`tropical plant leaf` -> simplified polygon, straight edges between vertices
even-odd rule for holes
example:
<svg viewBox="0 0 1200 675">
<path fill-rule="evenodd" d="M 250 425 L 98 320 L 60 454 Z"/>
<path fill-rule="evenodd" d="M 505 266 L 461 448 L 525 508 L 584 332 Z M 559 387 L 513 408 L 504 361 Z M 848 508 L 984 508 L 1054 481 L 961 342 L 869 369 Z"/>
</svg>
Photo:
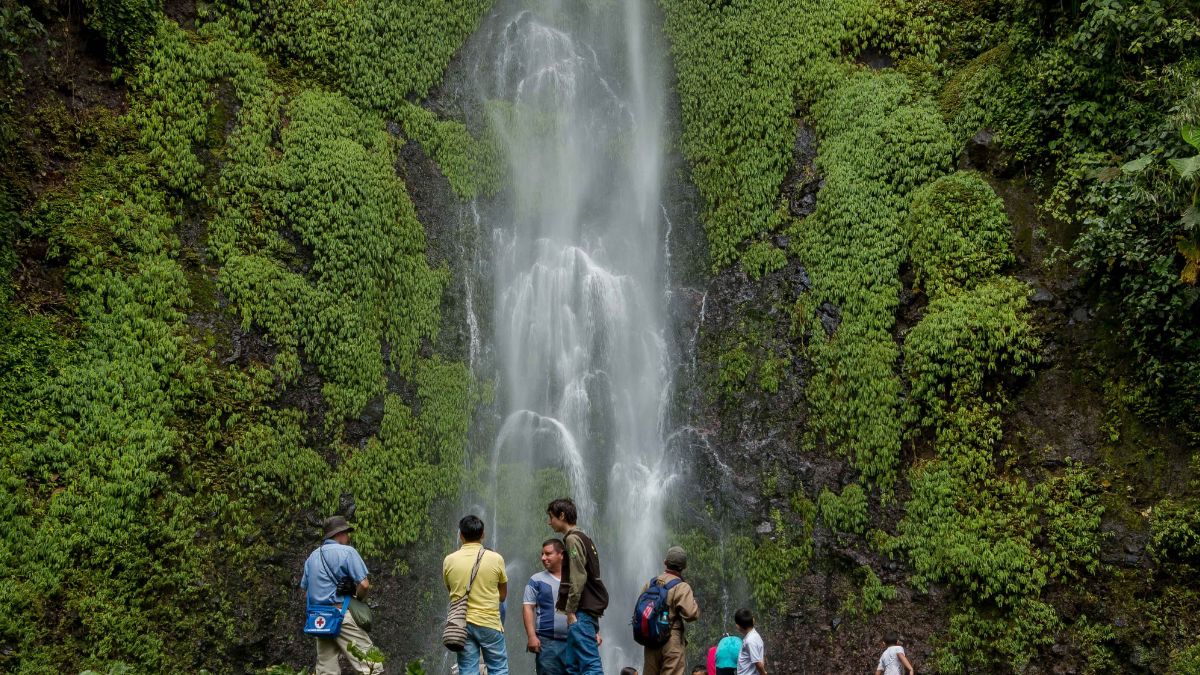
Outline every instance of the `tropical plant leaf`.
<svg viewBox="0 0 1200 675">
<path fill-rule="evenodd" d="M 1200 170 L 1200 155 L 1196 155 L 1188 158 L 1173 158 L 1168 160 L 1171 165 L 1183 179 L 1190 179 L 1196 177 Z"/>
<path fill-rule="evenodd" d="M 1200 127 L 1188 125 L 1186 125 L 1181 128 L 1181 135 L 1186 142 L 1199 151 L 1200 151 Z"/>
<path fill-rule="evenodd" d="M 1192 205 L 1181 214 L 1180 223 L 1189 231 L 1197 228 L 1200 223 L 1200 208 L 1196 205 Z"/>
<path fill-rule="evenodd" d="M 1121 166 L 1121 171 L 1126 174 L 1134 174 L 1142 172 L 1152 161 L 1153 159 L 1152 155 L 1146 154 L 1137 159 L 1126 163 Z"/>
<path fill-rule="evenodd" d="M 1181 239 L 1177 245 L 1178 251 L 1182 254 L 1185 259 L 1185 264 L 1180 274 L 1180 281 L 1195 286 L 1200 275 L 1200 241 L 1195 240 Z"/>
</svg>

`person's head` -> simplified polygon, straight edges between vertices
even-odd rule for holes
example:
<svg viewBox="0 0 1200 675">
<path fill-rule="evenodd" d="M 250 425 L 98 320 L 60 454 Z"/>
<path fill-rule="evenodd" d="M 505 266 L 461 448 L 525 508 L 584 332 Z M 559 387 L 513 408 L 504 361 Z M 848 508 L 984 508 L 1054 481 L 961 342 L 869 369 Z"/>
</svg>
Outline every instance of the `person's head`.
<svg viewBox="0 0 1200 675">
<path fill-rule="evenodd" d="M 698 664 L 694 665 L 691 671 L 691 675 L 707 675 L 707 668 L 703 665 Z"/>
<path fill-rule="evenodd" d="M 340 515 L 336 515 L 326 518 L 323 522 L 323 538 L 327 540 L 331 539 L 343 545 L 348 545 L 350 540 L 350 533 L 353 532 L 353 526 L 349 524 L 346 518 Z"/>
<path fill-rule="evenodd" d="M 572 500 L 568 498 L 558 498 L 549 503 L 547 509 L 547 513 L 549 517 L 549 525 L 555 532 L 566 533 L 572 526 L 576 525 L 578 516 L 576 506 Z"/>
<path fill-rule="evenodd" d="M 560 539 L 554 538 L 550 538 L 543 542 L 540 557 L 541 562 L 546 571 L 558 576 L 561 572 L 564 549 L 564 544 Z"/>
<path fill-rule="evenodd" d="M 483 520 L 472 514 L 463 517 L 459 522 L 459 531 L 461 539 L 465 543 L 476 543 L 482 541 L 484 534 L 484 525 Z"/>
<path fill-rule="evenodd" d="M 672 546 L 667 551 L 664 561 L 664 565 L 667 571 L 679 574 L 683 572 L 687 565 L 687 558 L 685 550 L 679 546 Z"/>
<path fill-rule="evenodd" d="M 638 670 L 633 667 L 625 667 L 620 671 L 620 675 L 638 675 Z"/>
<path fill-rule="evenodd" d="M 754 618 L 752 612 L 746 608 L 741 608 L 735 612 L 734 619 L 736 624 L 743 634 L 746 633 L 754 627 Z"/>
<path fill-rule="evenodd" d="M 885 646 L 892 646 L 899 645 L 900 641 L 898 635 L 894 632 L 888 632 L 883 634 L 882 640 Z"/>
</svg>

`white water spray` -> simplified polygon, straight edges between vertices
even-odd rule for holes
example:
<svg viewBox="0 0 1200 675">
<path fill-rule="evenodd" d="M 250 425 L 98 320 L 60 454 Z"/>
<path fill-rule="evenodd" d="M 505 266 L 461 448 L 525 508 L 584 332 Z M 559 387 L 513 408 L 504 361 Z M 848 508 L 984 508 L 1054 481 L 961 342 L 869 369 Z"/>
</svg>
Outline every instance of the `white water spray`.
<svg viewBox="0 0 1200 675">
<path fill-rule="evenodd" d="M 633 644 L 628 622 L 640 585 L 659 571 L 666 546 L 663 511 L 678 473 L 665 439 L 671 390 L 671 366 L 666 345 L 664 218 L 661 190 L 663 159 L 663 63 L 656 31 L 647 30 L 645 0 L 537 2 L 533 11 L 516 0 L 501 2 L 487 27 L 474 78 L 491 126 L 505 149 L 512 189 L 482 212 L 483 227 L 492 229 L 491 267 L 495 286 L 493 336 L 498 374 L 497 405 L 503 418 L 492 448 L 489 504 L 492 532 L 488 541 L 510 560 L 509 653 L 516 669 L 525 667 L 519 596 L 548 531 L 544 510 L 550 498 L 570 494 L 580 507 L 580 525 L 597 540 L 611 603 L 601 624 L 606 672 L 641 663 L 640 649 Z"/>
</svg>

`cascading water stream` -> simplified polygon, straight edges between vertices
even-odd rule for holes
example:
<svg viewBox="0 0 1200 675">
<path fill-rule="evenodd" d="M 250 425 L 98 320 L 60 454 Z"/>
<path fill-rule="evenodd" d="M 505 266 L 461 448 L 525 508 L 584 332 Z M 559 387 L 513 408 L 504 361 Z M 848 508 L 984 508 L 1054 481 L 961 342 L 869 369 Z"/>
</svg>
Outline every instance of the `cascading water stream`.
<svg viewBox="0 0 1200 675">
<path fill-rule="evenodd" d="M 512 189 L 480 210 L 482 227 L 492 232 L 490 267 L 495 290 L 492 332 L 501 423 L 491 449 L 490 475 L 484 479 L 490 529 L 489 543 L 509 560 L 510 596 L 507 624 L 510 656 L 519 671 L 525 655 L 519 598 L 527 577 L 541 567 L 536 560 L 542 540 L 552 534 L 546 525 L 545 504 L 553 497 L 570 494 L 580 507 L 580 524 L 595 537 L 612 603 L 601 624 L 606 670 L 640 663 L 640 649 L 633 644 L 627 622 L 640 584 L 659 571 L 665 546 L 663 509 L 678 471 L 666 449 L 672 370 L 666 342 L 664 220 L 666 209 L 661 201 L 664 91 L 661 46 L 646 25 L 644 0 L 525 2 L 501 2 L 484 28 L 474 78 L 479 97 L 507 158 Z"/>
</svg>

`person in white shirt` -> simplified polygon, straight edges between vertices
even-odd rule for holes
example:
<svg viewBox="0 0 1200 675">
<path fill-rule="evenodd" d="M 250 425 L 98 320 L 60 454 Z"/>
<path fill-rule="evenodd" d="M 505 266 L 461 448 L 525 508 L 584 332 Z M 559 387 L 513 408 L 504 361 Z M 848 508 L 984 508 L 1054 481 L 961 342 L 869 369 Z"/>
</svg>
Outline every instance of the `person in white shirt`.
<svg viewBox="0 0 1200 675">
<path fill-rule="evenodd" d="M 915 675 L 915 671 L 905 654 L 903 647 L 899 643 L 899 638 L 893 633 L 888 633 L 883 636 L 884 649 L 877 666 L 876 675 L 902 675 L 901 664 L 906 670 L 908 675 Z"/>
<path fill-rule="evenodd" d="M 734 617 L 735 623 L 743 635 L 743 641 L 737 662 L 736 675 L 766 675 L 764 652 L 764 645 L 761 637 L 755 628 L 754 619 L 750 610 L 745 608 L 737 610 Z"/>
</svg>

